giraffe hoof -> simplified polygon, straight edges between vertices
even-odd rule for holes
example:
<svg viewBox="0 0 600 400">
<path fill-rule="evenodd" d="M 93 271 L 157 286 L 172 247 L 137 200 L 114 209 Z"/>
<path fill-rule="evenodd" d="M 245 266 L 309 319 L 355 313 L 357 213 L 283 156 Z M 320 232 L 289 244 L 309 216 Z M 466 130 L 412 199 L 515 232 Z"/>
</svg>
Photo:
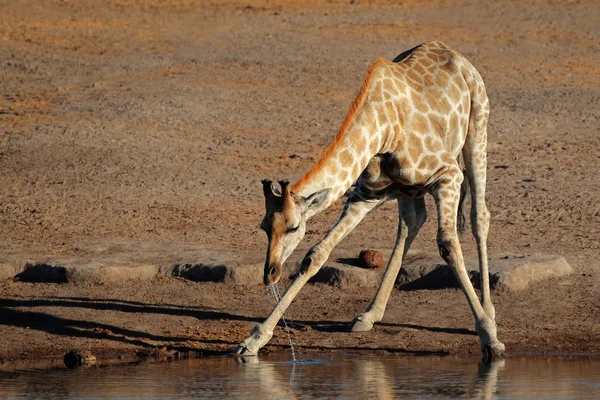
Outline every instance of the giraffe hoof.
<svg viewBox="0 0 600 400">
<path fill-rule="evenodd" d="M 239 343 L 235 351 L 235 355 L 238 356 L 256 356 L 258 352 L 254 352 L 249 349 L 244 345 Z"/>
<path fill-rule="evenodd" d="M 373 329 L 373 323 L 369 322 L 370 321 L 365 321 L 359 318 L 356 318 L 353 322 L 350 329 L 351 332 L 365 332 L 369 331 Z"/>
<path fill-rule="evenodd" d="M 504 351 L 504 345 L 500 343 L 495 345 L 489 345 L 485 346 L 482 350 L 482 361 L 487 364 L 491 363 L 498 360 L 502 355 Z"/>
</svg>

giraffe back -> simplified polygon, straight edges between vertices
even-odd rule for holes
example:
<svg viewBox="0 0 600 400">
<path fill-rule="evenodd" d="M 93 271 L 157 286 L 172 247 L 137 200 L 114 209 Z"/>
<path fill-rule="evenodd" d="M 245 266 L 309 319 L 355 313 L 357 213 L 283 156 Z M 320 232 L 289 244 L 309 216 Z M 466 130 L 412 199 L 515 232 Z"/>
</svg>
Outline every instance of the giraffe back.
<svg viewBox="0 0 600 400">
<path fill-rule="evenodd" d="M 425 43 L 401 54 L 392 62 L 381 64 L 372 81 L 369 101 L 378 108 L 378 123 L 387 127 L 387 138 L 379 152 L 384 154 L 382 167 L 392 180 L 405 184 L 421 186 L 431 184 L 436 174 L 446 165 L 455 163 L 465 143 L 469 130 L 470 116 L 474 106 L 489 109 L 482 80 L 476 70 L 464 57 L 441 42 L 437 41 Z"/>
</svg>

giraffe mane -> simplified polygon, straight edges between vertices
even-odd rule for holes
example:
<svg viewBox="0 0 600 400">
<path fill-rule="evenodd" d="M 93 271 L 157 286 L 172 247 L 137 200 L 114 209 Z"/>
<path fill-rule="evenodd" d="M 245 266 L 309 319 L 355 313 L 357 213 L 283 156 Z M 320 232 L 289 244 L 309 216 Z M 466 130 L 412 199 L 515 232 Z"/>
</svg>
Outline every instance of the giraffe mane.
<svg viewBox="0 0 600 400">
<path fill-rule="evenodd" d="M 296 192 L 312 179 L 324 166 L 330 158 L 344 136 L 354 116 L 363 102 L 374 72 L 378 67 L 384 64 L 390 63 L 390 61 L 379 57 L 371 66 L 358 94 L 344 119 L 338 132 L 331 143 L 321 156 L 321 157 L 301 179 L 292 186 L 292 191 Z"/>
</svg>

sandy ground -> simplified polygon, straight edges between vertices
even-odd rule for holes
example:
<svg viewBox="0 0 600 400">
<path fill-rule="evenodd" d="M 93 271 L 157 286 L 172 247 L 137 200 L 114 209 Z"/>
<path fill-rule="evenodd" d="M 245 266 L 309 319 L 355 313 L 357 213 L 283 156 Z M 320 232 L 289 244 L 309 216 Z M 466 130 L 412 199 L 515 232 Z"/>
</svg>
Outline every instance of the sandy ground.
<svg viewBox="0 0 600 400">
<path fill-rule="evenodd" d="M 492 110 L 489 127 L 488 205 L 492 214 L 490 255 L 550 253 L 563 255 L 577 272 L 569 279 L 538 284 L 525 293 L 495 293 L 500 338 L 510 351 L 600 351 L 600 268 L 597 259 L 600 242 L 599 174 L 600 144 L 600 7 L 595 1 L 502 1 L 485 3 L 456 1 L 417 2 L 315 1 L 306 2 L 238 1 L 217 2 L 116 0 L 108 2 L 78 1 L 4 1 L 0 20 L 0 253 L 30 256 L 78 256 L 78 249 L 103 243 L 195 243 L 217 254 L 243 256 L 251 263 L 263 259 L 266 239 L 258 226 L 264 210 L 260 178 L 297 180 L 312 164 L 336 132 L 371 62 L 379 57 L 391 58 L 424 40 L 439 39 L 461 52 L 477 67 L 486 82 Z M 90 286 L 1 282 L 0 289 L 0 359 L 58 355 L 74 347 L 109 353 L 162 345 L 203 350 L 231 350 L 274 305 L 264 287 L 235 287 L 165 278 L 152 281 Z M 403 352 L 478 352 L 478 342 L 464 295 L 456 290 L 395 292 L 383 323 L 365 335 L 344 333 L 342 324 L 363 310 L 373 294 L 348 292 L 322 285 L 309 285 L 288 311 L 295 337 L 303 349 L 380 349 Z M 389 248 L 395 236 L 396 205 L 388 204 L 369 217 L 340 247 L 358 252 L 364 247 Z M 301 252 L 317 241 L 340 214 L 341 202 L 311 221 Z M 435 252 L 435 212 L 428 198 L 429 219 L 413 247 Z M 465 254 L 475 255 L 474 240 L 467 234 L 463 239 Z M 284 331 L 277 331 L 272 344 L 286 344 Z"/>
</svg>

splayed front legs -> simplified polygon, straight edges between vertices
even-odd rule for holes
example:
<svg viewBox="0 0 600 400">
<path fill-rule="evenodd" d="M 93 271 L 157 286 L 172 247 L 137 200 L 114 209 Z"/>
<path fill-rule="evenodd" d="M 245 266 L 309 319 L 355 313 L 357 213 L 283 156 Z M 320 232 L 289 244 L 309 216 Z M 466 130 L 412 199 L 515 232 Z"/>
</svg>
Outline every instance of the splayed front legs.
<svg viewBox="0 0 600 400">
<path fill-rule="evenodd" d="M 399 222 L 397 236 L 393 251 L 387 266 L 381 283 L 375 297 L 365 312 L 359 315 L 354 321 L 351 327 L 351 331 L 356 332 L 368 331 L 372 329 L 374 324 L 382 319 L 397 277 L 402 265 L 402 261 L 417 234 L 427 217 L 424 198 L 413 199 L 402 195 L 398 200 L 399 214 Z"/>
<path fill-rule="evenodd" d="M 293 300 L 309 279 L 315 275 L 327 260 L 331 251 L 346 235 L 350 233 L 367 214 L 381 204 L 382 199 L 364 199 L 358 192 L 353 192 L 347 202 L 340 218 L 336 224 L 328 233 L 323 240 L 313 247 L 304 258 L 301 269 L 278 303 L 264 322 L 254 327 L 250 336 L 238 345 L 236 353 L 242 355 L 256 355 L 259 349 L 268 343 L 272 336 L 275 327 Z"/>
</svg>

